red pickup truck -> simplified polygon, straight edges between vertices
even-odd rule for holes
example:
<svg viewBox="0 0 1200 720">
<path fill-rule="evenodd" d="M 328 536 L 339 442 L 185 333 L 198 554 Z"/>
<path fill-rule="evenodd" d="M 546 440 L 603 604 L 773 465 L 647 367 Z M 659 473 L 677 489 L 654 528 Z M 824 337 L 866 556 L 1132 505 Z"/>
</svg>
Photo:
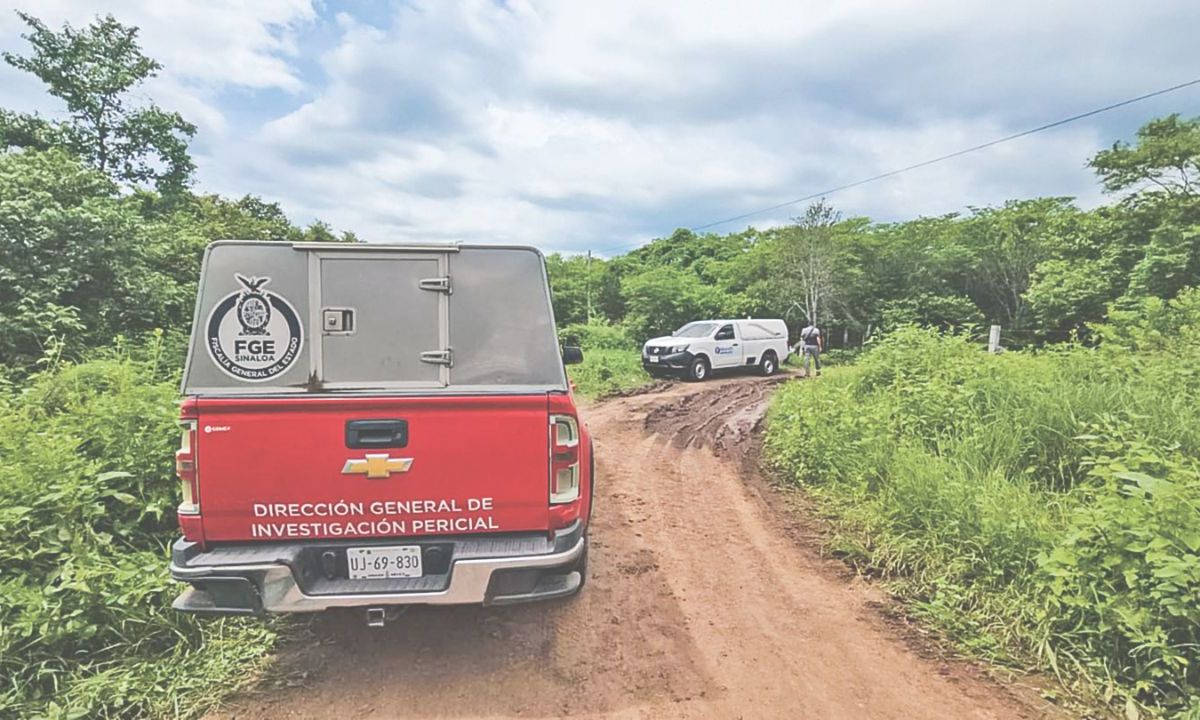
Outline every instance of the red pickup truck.
<svg viewBox="0 0 1200 720">
<path fill-rule="evenodd" d="M 315 611 L 335 607 L 366 607 L 372 624 L 382 623 L 386 607 L 411 604 L 510 603 L 572 595 L 585 582 L 593 477 L 592 443 L 573 401 L 563 364 L 581 360 L 580 350 L 558 345 L 543 256 L 535 248 L 467 245 L 337 245 L 222 241 L 206 250 L 183 384 L 183 438 L 176 462 L 183 497 L 177 513 L 183 536 L 172 547 L 171 575 L 191 585 L 174 602 L 180 611 L 214 614 L 252 614 Z"/>
</svg>

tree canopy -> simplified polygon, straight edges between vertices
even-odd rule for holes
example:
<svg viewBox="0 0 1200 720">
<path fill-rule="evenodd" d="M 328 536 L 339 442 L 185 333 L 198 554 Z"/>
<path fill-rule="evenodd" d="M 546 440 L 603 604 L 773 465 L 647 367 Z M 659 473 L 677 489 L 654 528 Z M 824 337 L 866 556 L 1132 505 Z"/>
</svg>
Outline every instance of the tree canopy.
<svg viewBox="0 0 1200 720">
<path fill-rule="evenodd" d="M 186 149 L 197 128 L 177 114 L 150 104 L 135 108 L 130 101 L 129 92 L 162 69 L 159 63 L 143 54 L 137 42 L 137 28 L 123 25 L 110 15 L 98 18 L 82 30 L 66 24 L 57 32 L 29 13 L 18 13 L 31 30 L 24 36 L 33 51 L 27 56 L 5 51 L 3 58 L 12 66 L 31 73 L 46 83 L 48 93 L 64 101 L 71 119 L 52 124 L 38 118 L 15 116 L 9 113 L 0 120 L 5 129 L 4 140 L 12 144 L 43 147 L 59 141 L 98 170 L 117 181 L 132 184 L 151 183 L 163 193 L 178 192 L 188 184 L 195 167 Z"/>
</svg>

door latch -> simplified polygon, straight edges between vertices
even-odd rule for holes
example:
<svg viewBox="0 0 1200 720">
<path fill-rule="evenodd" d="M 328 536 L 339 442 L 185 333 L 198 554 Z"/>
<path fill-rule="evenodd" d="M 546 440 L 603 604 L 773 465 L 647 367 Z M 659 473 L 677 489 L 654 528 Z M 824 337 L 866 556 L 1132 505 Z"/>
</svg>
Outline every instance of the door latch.
<svg viewBox="0 0 1200 720">
<path fill-rule="evenodd" d="M 450 277 L 444 276 L 443 277 L 427 278 L 419 280 L 419 287 L 424 290 L 439 292 L 443 292 L 450 295 L 452 292 Z"/>
<path fill-rule="evenodd" d="M 453 356 L 452 349 L 444 349 L 446 350 L 426 351 L 420 352 L 420 360 L 426 363 L 442 365 L 449 367 L 453 367 Z"/>
</svg>

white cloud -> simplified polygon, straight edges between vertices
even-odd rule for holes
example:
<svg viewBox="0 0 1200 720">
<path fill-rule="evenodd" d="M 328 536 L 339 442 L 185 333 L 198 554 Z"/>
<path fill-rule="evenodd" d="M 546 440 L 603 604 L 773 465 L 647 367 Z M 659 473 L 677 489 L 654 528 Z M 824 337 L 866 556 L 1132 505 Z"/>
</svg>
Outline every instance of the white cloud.
<svg viewBox="0 0 1200 720">
<path fill-rule="evenodd" d="M 201 121 L 203 133 L 196 147 L 203 189 L 239 195 L 249 191 L 280 202 L 299 221 L 318 217 L 374 241 L 446 240 L 529 242 L 555 251 L 618 247 L 860 179 L 1189 78 L 1179 59 L 1191 55 L 1200 6 L 1159 0 L 1135 3 L 1058 2 L 966 3 L 956 0 L 652 3 L 618 0 L 603 3 L 533 0 L 396 3 L 382 14 L 355 3 L 320 5 L 319 15 L 306 3 L 190 4 L 130 2 L 112 12 L 142 27 L 145 48 L 169 66 L 154 98 Z M 1200 91 L 1192 90 L 831 196 L 843 213 L 892 220 L 1043 194 L 1079 196 L 1086 205 L 1101 199 L 1085 159 L 1154 115 L 1175 111 L 1200 115 Z M 754 217 L 756 224 L 780 223 L 803 208 L 792 207 Z"/>
<path fill-rule="evenodd" d="M 227 0 L 206 0 L 200 3 L 151 0 L 110 0 L 101 8 L 91 4 L 61 0 L 40 0 L 17 7 L 55 28 L 66 22 L 82 28 L 100 14 L 111 14 L 125 24 L 137 26 L 142 50 L 165 66 L 161 73 L 138 91 L 167 108 L 178 110 L 212 137 L 219 138 L 227 131 L 226 115 L 219 102 L 219 93 L 229 88 L 278 89 L 295 93 L 305 86 L 291 61 L 298 53 L 294 35 L 317 16 L 309 0 L 256 0 L 250 3 Z M 0 90 L 0 104 L 22 110 L 38 110 L 53 117 L 60 104 L 41 93 L 40 84 L 5 64 L 0 64 L 0 88 L 14 87 L 20 91 L 12 96 Z M 0 13 L 0 48 L 24 54 L 29 46 L 18 36 L 29 29 L 11 8 Z"/>
</svg>

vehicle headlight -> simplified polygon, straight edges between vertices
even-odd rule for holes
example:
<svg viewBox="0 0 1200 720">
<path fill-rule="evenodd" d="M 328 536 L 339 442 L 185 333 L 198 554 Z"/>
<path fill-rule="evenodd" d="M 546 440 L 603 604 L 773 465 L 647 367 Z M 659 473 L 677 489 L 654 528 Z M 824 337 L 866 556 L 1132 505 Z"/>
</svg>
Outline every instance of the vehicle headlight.
<svg viewBox="0 0 1200 720">
<path fill-rule="evenodd" d="M 689 346 L 688 344 L 684 344 L 673 346 L 668 348 L 668 352 L 672 354 L 679 353 L 686 351 Z"/>
</svg>

